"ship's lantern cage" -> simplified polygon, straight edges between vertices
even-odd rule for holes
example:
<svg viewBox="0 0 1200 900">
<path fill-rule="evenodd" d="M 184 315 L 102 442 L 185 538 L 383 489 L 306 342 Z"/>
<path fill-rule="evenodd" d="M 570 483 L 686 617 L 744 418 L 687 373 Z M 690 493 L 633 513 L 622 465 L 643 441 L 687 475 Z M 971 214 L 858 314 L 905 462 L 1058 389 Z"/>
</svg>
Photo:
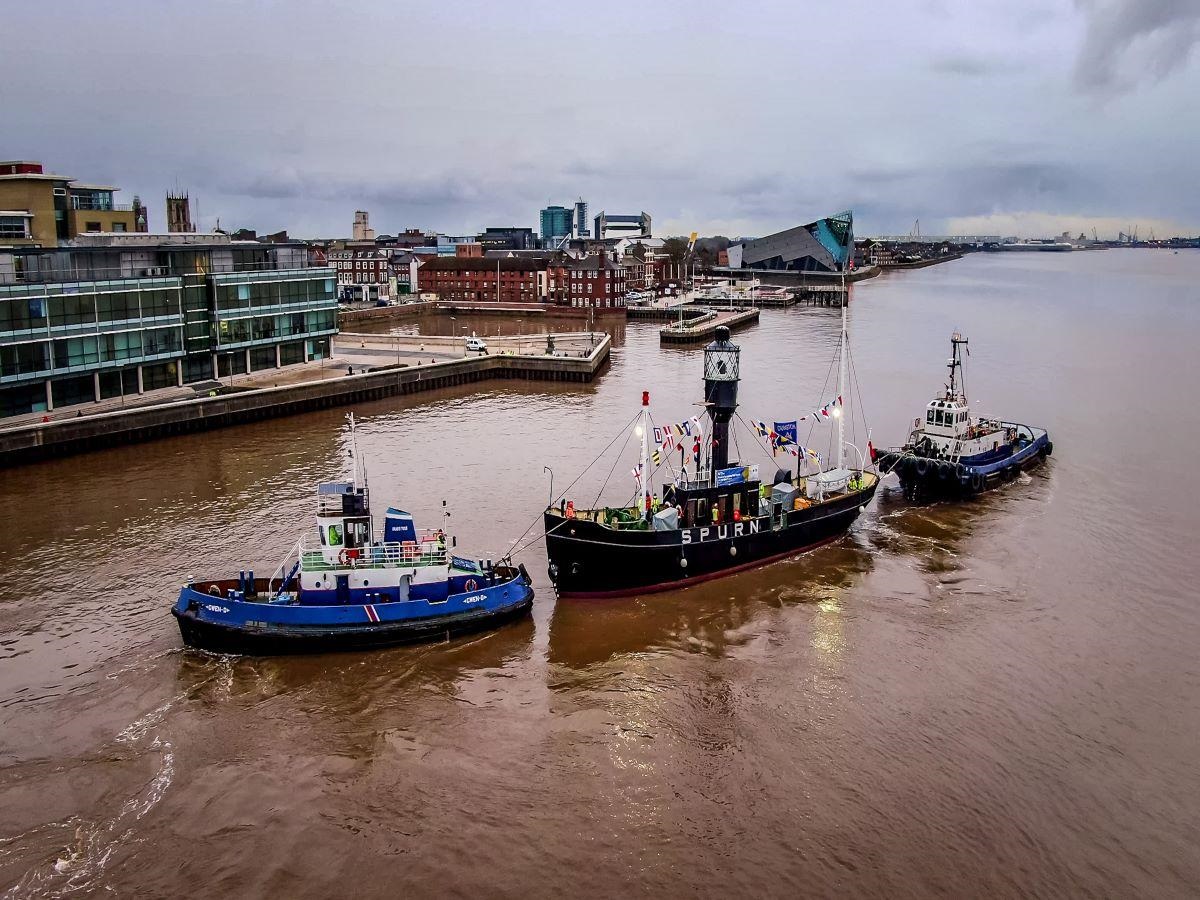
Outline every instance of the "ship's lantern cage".
<svg viewBox="0 0 1200 900">
<path fill-rule="evenodd" d="M 723 326 L 717 330 L 717 339 L 705 348 L 704 363 L 704 378 L 709 381 L 737 381 L 739 377 L 739 364 L 740 348 L 729 340 L 729 329 Z"/>
</svg>

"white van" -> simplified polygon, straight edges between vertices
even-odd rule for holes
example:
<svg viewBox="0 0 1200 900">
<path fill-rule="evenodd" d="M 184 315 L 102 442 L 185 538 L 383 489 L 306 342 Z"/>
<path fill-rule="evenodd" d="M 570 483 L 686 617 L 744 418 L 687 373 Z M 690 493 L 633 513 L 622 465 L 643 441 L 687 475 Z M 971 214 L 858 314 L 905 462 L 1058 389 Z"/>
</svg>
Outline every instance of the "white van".
<svg viewBox="0 0 1200 900">
<path fill-rule="evenodd" d="M 472 336 L 466 339 L 466 352 L 487 352 L 487 346 L 483 339 L 475 336 Z"/>
</svg>

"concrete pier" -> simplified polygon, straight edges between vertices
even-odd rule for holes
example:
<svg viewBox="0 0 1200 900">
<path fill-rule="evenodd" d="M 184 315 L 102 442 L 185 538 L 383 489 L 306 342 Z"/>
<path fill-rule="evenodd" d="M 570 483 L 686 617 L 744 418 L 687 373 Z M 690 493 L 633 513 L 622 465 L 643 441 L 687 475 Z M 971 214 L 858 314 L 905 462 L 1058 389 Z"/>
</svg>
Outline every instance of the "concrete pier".
<svg viewBox="0 0 1200 900">
<path fill-rule="evenodd" d="M 732 310 L 704 310 L 700 316 L 684 321 L 681 326 L 678 322 L 660 328 L 660 343 L 664 345 L 680 345 L 693 344 L 710 340 L 715 334 L 717 327 L 724 325 L 733 330 L 758 322 L 760 310 L 739 308 Z"/>
<path fill-rule="evenodd" d="M 612 342 L 606 334 L 588 354 L 570 356 L 489 354 L 413 367 L 402 364 L 376 368 L 368 372 L 282 386 L 225 393 L 219 395 L 0 429 L 0 467 L 82 452 L 103 447 L 128 444 L 341 405 L 444 388 L 491 379 L 545 380 L 585 383 L 596 377 L 608 359 Z"/>
</svg>

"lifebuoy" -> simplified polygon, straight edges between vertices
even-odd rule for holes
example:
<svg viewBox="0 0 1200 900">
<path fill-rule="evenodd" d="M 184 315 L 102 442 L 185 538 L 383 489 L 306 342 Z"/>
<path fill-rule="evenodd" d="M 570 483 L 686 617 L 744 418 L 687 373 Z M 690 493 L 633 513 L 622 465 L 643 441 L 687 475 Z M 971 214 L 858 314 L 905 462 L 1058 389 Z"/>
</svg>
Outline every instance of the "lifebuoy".
<svg viewBox="0 0 1200 900">
<path fill-rule="evenodd" d="M 575 509 L 573 501 L 569 501 L 566 506 L 566 510 L 565 513 L 567 518 L 575 518 Z"/>
<path fill-rule="evenodd" d="M 465 590 L 469 592 L 474 591 L 478 589 L 478 583 L 473 577 L 465 582 Z"/>
<path fill-rule="evenodd" d="M 344 548 L 339 552 L 338 561 L 340 565 L 353 565 L 360 555 L 358 549 Z"/>
</svg>

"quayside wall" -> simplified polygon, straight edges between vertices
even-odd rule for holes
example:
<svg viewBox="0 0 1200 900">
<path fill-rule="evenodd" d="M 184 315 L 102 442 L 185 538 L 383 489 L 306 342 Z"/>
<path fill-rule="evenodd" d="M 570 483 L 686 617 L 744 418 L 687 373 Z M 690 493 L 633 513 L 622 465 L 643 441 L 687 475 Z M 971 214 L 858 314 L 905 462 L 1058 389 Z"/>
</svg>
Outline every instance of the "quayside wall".
<svg viewBox="0 0 1200 900">
<path fill-rule="evenodd" d="M 0 467 L 191 432 L 207 430 L 335 406 L 433 390 L 493 379 L 519 379 L 585 383 L 595 378 L 608 360 L 611 342 L 607 335 L 588 357 L 487 355 L 413 367 L 389 366 L 358 374 L 282 386 L 225 393 L 213 396 L 34 424 L 0 430 Z"/>
</svg>

